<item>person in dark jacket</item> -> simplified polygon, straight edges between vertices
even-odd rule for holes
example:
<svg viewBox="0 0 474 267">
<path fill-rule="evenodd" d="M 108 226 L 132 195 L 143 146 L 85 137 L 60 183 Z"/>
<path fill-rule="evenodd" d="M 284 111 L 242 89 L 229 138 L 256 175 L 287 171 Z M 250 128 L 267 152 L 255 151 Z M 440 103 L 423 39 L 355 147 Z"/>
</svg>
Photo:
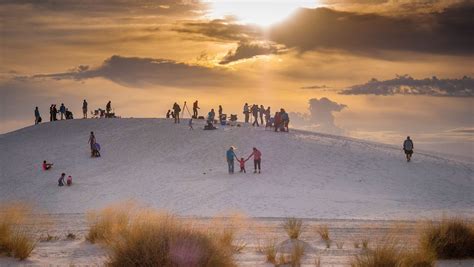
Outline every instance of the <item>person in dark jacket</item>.
<svg viewBox="0 0 474 267">
<path fill-rule="evenodd" d="M 259 127 L 258 119 L 258 115 L 259 111 L 258 105 L 254 104 L 251 109 L 252 114 L 254 118 L 254 123 L 253 121 L 252 126 L 253 126 L 257 125 L 255 126 Z"/>
<path fill-rule="evenodd" d="M 173 106 L 174 115 L 175 123 L 180 123 L 180 115 L 181 109 L 179 105 L 175 102 Z"/>
<path fill-rule="evenodd" d="M 35 125 L 39 124 L 41 122 L 41 118 L 38 107 L 35 107 L 34 113 L 35 117 Z"/>
<path fill-rule="evenodd" d="M 274 127 L 276 133 L 280 127 L 281 123 L 281 117 L 279 112 L 276 112 L 274 118 Z"/>
<path fill-rule="evenodd" d="M 193 115 L 192 117 L 196 119 L 198 118 L 198 109 L 200 109 L 198 105 L 198 100 L 196 100 L 193 104 Z"/>
<path fill-rule="evenodd" d="M 86 119 L 87 117 L 88 108 L 88 104 L 86 100 L 84 98 L 82 108 L 83 114 L 83 118 Z"/>
<path fill-rule="evenodd" d="M 411 136 L 407 136 L 407 138 L 404 142 L 403 145 L 403 149 L 405 153 L 407 162 L 410 162 L 413 152 L 414 146 L 413 142 L 410 137 Z"/>
<path fill-rule="evenodd" d="M 54 121 L 53 120 L 53 105 L 51 105 L 50 108 L 49 113 L 50 111 L 50 122 Z"/>
<path fill-rule="evenodd" d="M 62 102 L 61 105 L 59 109 L 60 117 L 61 120 L 63 120 L 65 116 L 64 117 L 66 110 L 66 108 L 64 104 Z"/>
<path fill-rule="evenodd" d="M 108 101 L 107 105 L 106 103 L 106 114 L 109 115 L 110 114 L 112 109 L 111 106 L 111 101 Z"/>
<path fill-rule="evenodd" d="M 64 173 L 63 172 L 58 180 L 58 186 L 64 186 L 65 180 L 65 176 L 66 174 Z"/>
<path fill-rule="evenodd" d="M 53 121 L 57 121 L 57 115 L 58 111 L 55 104 L 54 103 L 52 111 L 53 115 Z"/>
<path fill-rule="evenodd" d="M 166 118 L 169 119 L 171 116 L 171 110 L 168 110 L 166 114 Z"/>
</svg>

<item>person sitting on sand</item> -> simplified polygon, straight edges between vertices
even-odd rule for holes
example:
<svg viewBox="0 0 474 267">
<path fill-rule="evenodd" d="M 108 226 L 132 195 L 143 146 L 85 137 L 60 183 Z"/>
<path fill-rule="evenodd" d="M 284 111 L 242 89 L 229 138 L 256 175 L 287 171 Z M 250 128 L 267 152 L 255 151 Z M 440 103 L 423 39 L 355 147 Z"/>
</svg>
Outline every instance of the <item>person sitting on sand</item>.
<svg viewBox="0 0 474 267">
<path fill-rule="evenodd" d="M 65 176 L 66 174 L 64 173 L 63 172 L 58 180 L 58 186 L 64 186 L 64 182 Z"/>
<path fill-rule="evenodd" d="M 240 172 L 242 172 L 246 173 L 245 164 L 245 162 L 249 159 L 245 160 L 243 157 L 239 160 L 238 158 L 237 160 L 240 164 Z"/>
<path fill-rule="evenodd" d="M 46 159 L 45 161 L 44 159 L 42 166 L 43 170 L 46 170 L 44 171 L 51 169 L 53 165 L 53 163 L 47 163 Z"/>
<path fill-rule="evenodd" d="M 73 176 L 69 175 L 66 182 L 67 186 L 71 186 L 72 184 L 72 177 Z"/>
</svg>

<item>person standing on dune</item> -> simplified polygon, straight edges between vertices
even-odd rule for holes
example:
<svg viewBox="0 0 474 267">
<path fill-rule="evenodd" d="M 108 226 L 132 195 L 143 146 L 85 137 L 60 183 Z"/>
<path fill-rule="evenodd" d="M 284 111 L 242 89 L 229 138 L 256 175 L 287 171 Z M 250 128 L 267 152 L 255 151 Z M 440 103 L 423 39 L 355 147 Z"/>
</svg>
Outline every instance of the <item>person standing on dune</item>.
<svg viewBox="0 0 474 267">
<path fill-rule="evenodd" d="M 179 117 L 181 110 L 180 105 L 175 102 L 173 106 L 174 115 L 175 123 L 180 123 L 180 119 Z"/>
<path fill-rule="evenodd" d="M 234 158 L 238 159 L 237 158 L 236 154 L 235 156 L 234 148 L 232 145 L 226 153 L 226 157 L 228 165 L 228 168 L 229 174 L 233 174 L 234 172 Z"/>
<path fill-rule="evenodd" d="M 87 119 L 88 104 L 86 100 L 84 98 L 82 108 L 83 114 L 83 118 L 86 119 Z"/>
<path fill-rule="evenodd" d="M 254 173 L 257 173 L 257 169 L 259 174 L 260 172 L 261 174 L 261 159 L 262 153 L 255 147 L 253 147 L 253 151 L 252 153 L 246 160 L 250 159 L 253 155 L 254 159 Z"/>
<path fill-rule="evenodd" d="M 34 111 L 35 119 L 35 125 L 39 124 L 41 122 L 41 118 L 40 113 L 38 107 L 36 107 Z"/>
<path fill-rule="evenodd" d="M 407 136 L 407 138 L 404 142 L 403 145 L 403 149 L 405 153 L 407 162 L 409 162 L 411 161 L 411 157 L 413 153 L 414 146 L 413 142 L 410 137 L 411 136 Z"/>
<path fill-rule="evenodd" d="M 250 113 L 248 103 L 245 103 L 244 107 L 243 108 L 243 112 L 245 116 L 245 123 L 248 123 L 249 121 L 249 115 Z"/>
<path fill-rule="evenodd" d="M 192 118 L 197 119 L 198 117 L 198 109 L 200 109 L 198 105 L 198 100 L 196 100 L 193 104 L 193 114 Z"/>
</svg>

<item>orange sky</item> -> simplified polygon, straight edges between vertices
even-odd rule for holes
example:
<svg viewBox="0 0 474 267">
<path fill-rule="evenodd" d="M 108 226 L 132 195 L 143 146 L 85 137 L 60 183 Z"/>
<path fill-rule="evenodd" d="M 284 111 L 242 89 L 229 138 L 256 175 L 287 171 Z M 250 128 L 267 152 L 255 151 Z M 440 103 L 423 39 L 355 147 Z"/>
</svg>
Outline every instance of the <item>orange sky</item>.
<svg viewBox="0 0 474 267">
<path fill-rule="evenodd" d="M 110 0 L 56 1 L 2 1 L 0 5 L 1 57 L 0 71 L 1 117 L 1 133 L 32 124 L 34 106 L 39 106 L 44 119 L 51 103 L 64 103 L 79 117 L 82 99 L 87 98 L 91 107 L 102 107 L 110 99 L 117 113 L 125 117 L 161 117 L 173 103 L 200 99 L 202 113 L 223 104 L 225 112 L 240 114 L 244 102 L 256 103 L 300 113 L 291 115 L 295 126 L 312 130 L 335 133 L 389 143 L 399 143 L 405 135 L 412 135 L 423 148 L 468 156 L 473 155 L 473 102 L 474 44 L 473 4 L 467 1 L 370 1 L 345 0 L 313 1 L 173 1 L 169 0 L 141 1 Z M 313 101 L 312 107 L 320 113 L 310 113 L 309 100 L 326 98 L 331 102 Z M 378 83 L 366 83 L 373 78 L 377 79 Z M 334 107 L 346 105 L 338 111 Z"/>
</svg>

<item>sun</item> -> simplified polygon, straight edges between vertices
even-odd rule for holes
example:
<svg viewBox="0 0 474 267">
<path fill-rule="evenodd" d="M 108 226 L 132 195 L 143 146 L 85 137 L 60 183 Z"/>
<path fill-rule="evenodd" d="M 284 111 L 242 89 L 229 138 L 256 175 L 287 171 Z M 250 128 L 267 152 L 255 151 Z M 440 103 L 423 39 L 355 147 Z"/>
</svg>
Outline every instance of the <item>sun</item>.
<svg viewBox="0 0 474 267">
<path fill-rule="evenodd" d="M 258 0 L 254 1 L 246 0 L 215 0 L 213 1 L 209 1 L 210 5 L 210 9 L 208 16 L 212 18 L 223 18 L 229 16 L 237 18 L 240 22 L 250 24 L 256 24 L 260 26 L 266 27 L 276 23 L 286 18 L 297 9 L 301 7 L 317 7 L 317 1 L 299 0 Z"/>
</svg>

